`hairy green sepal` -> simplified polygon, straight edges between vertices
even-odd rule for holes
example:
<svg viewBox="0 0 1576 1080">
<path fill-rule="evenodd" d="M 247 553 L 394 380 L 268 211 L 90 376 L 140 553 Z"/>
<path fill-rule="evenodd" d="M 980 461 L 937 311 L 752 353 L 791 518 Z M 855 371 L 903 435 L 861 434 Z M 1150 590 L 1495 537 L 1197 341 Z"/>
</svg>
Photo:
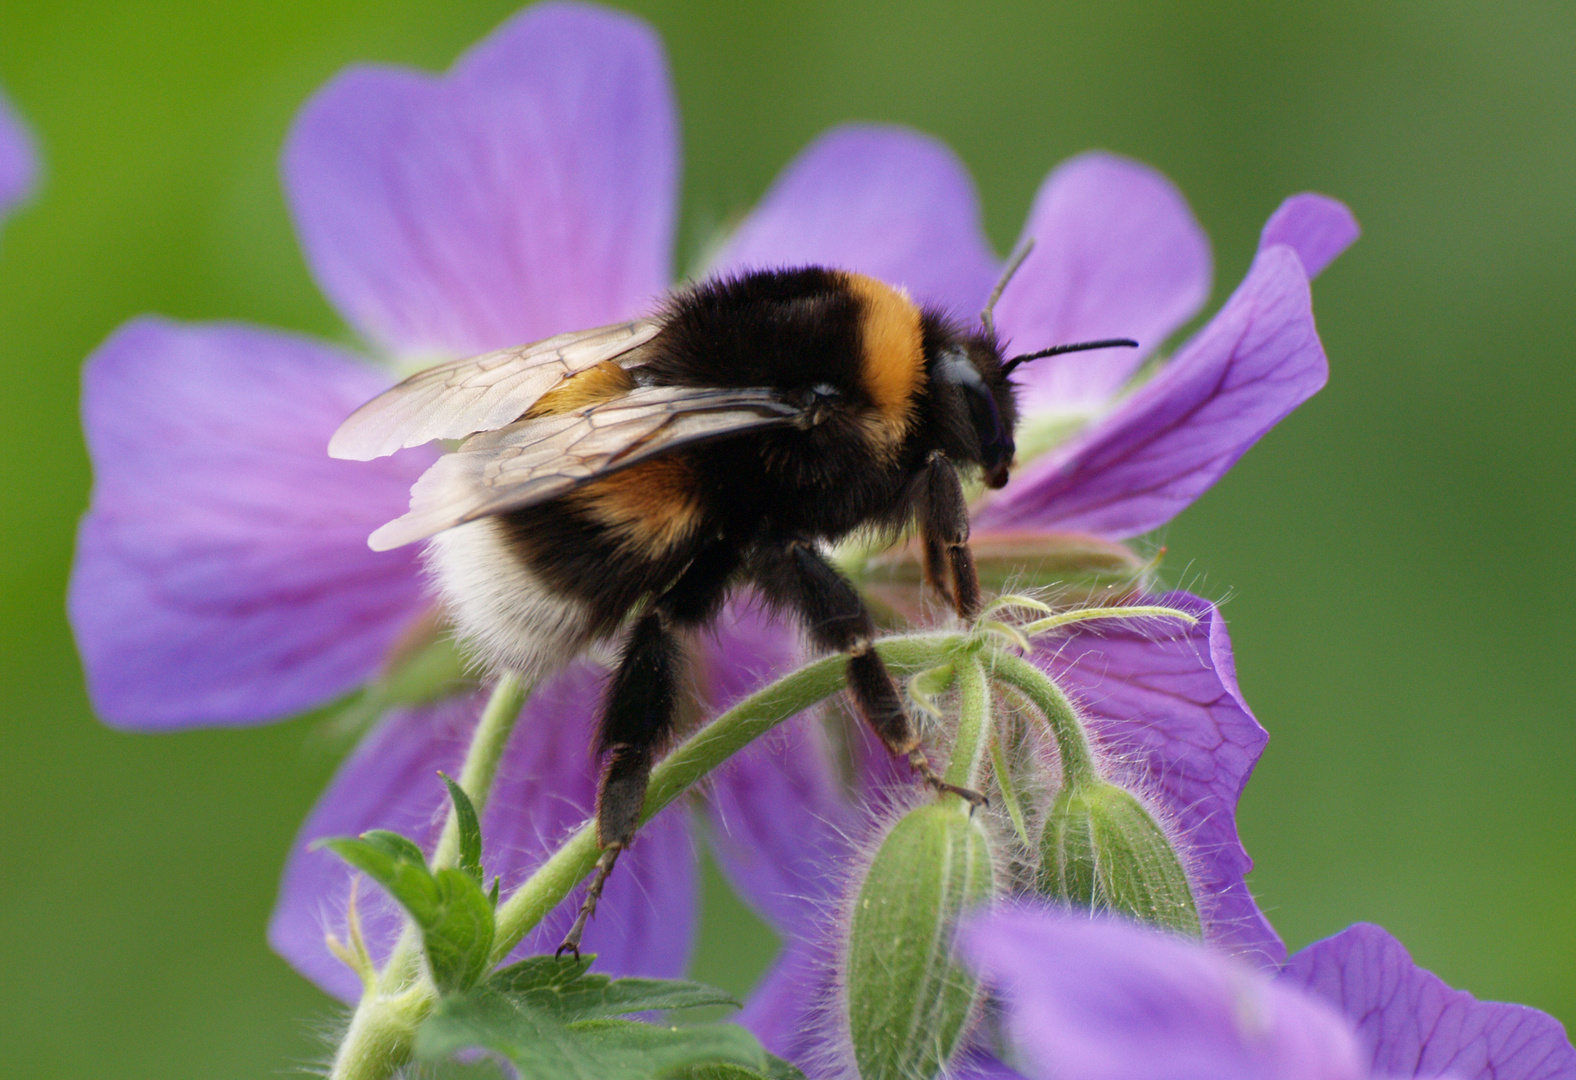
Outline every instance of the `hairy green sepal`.
<svg viewBox="0 0 1576 1080">
<path fill-rule="evenodd" d="M 903 817 L 885 838 L 855 899 L 847 959 L 848 1018 L 856 1060 L 862 1080 L 929 1080 L 949 1062 L 975 1014 L 980 996 L 978 981 L 959 963 L 952 950 L 955 927 L 964 912 L 989 900 L 993 889 L 993 869 L 987 836 L 966 807 L 951 799 L 915 809 Z"/>
<path fill-rule="evenodd" d="M 1203 936 L 1196 904 L 1181 861 L 1160 826 L 1133 794 L 1102 779 L 1066 784 L 1052 805 L 1042 834 L 1039 890 L 1047 896 L 1093 910 L 1109 910 L 1195 937 Z"/>
</svg>

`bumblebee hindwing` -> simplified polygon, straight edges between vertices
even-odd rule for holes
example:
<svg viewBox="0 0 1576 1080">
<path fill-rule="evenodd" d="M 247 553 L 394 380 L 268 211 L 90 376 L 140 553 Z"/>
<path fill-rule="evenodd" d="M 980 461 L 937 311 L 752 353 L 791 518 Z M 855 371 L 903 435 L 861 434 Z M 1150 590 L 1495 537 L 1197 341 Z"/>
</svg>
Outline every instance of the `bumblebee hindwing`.
<svg viewBox="0 0 1576 1080">
<path fill-rule="evenodd" d="M 436 439 L 455 439 L 501 427 L 519 418 L 542 396 L 565 379 L 610 359 L 627 366 L 642 359 L 641 348 L 657 333 L 661 324 L 654 320 L 642 320 L 560 335 L 529 345 L 436 365 L 413 375 L 355 411 L 338 429 L 329 443 L 330 457 L 369 460 Z"/>
<path fill-rule="evenodd" d="M 793 424 L 802 413 L 801 407 L 785 402 L 779 392 L 762 388 L 728 389 L 653 387 L 637 389 L 617 399 L 566 413 L 533 418 L 473 436 L 456 451 L 440 458 L 412 487 L 410 512 L 376 530 L 368 540 L 373 550 L 389 550 L 433 535 L 463 522 L 548 501 L 594 479 L 697 443 L 748 431 Z"/>
</svg>

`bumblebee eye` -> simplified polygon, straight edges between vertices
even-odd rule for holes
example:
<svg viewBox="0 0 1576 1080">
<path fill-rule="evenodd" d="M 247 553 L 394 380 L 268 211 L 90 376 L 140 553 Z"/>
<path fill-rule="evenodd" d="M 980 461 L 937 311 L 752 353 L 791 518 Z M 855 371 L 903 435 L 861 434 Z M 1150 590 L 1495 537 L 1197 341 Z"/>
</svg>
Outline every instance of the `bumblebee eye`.
<svg viewBox="0 0 1576 1080">
<path fill-rule="evenodd" d="M 1012 459 L 1015 449 L 1012 434 L 1004 428 L 995 398 L 977 370 L 964 354 L 954 350 L 942 354 L 935 367 L 934 376 L 938 382 L 955 386 L 962 391 L 980 447 L 981 463 L 989 474 L 1001 473 L 1005 483 L 1005 467 Z"/>
</svg>

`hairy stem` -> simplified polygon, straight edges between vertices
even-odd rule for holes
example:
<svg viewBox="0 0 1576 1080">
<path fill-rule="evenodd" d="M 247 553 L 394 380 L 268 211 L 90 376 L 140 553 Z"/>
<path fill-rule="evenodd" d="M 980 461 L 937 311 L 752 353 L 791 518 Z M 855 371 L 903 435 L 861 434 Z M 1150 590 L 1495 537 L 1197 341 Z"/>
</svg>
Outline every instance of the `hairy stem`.
<svg viewBox="0 0 1576 1080">
<path fill-rule="evenodd" d="M 779 723 L 827 698 L 845 685 L 846 658 L 835 656 L 815 661 L 748 696 L 679 745 L 654 768 L 646 791 L 642 824 L 704 776 Z M 416 1030 L 436 1002 L 437 990 L 421 972 L 416 934 L 408 926 L 378 981 L 377 989 L 363 996 L 335 1058 L 329 1080 L 385 1080 L 410 1060 Z M 501 960 L 590 872 L 598 856 L 594 822 L 585 824 L 545 861 L 521 886 L 498 906 L 493 961 Z M 903 678 L 947 660 L 958 645 L 957 634 L 921 634 L 886 639 L 875 646 L 895 676 Z M 474 755 L 493 754 L 490 763 L 474 762 L 469 754 L 460 783 L 481 809 L 508 733 L 483 736 L 486 714 L 471 745 Z M 509 692 L 524 696 L 517 682 Z M 487 714 L 502 692 L 496 689 Z"/>
<path fill-rule="evenodd" d="M 702 777 L 782 721 L 822 701 L 844 686 L 846 661 L 839 655 L 815 661 L 745 698 L 683 742 L 652 770 L 641 818 L 642 825 Z M 599 854 L 592 823 L 588 822 L 498 907 L 494 959 L 501 959 L 582 880 L 594 865 Z M 953 634 L 929 634 L 890 638 L 879 642 L 875 646 L 894 676 L 901 678 L 943 661 L 958 639 Z"/>
<path fill-rule="evenodd" d="M 420 966 L 420 940 L 415 927 L 407 921 L 375 984 L 362 995 L 345 1036 L 336 1053 L 330 1076 L 331 1080 L 373 1080 L 391 1075 L 408 1060 L 416 1027 L 430 1009 L 435 992 Z M 509 738 L 529 691 L 516 674 L 505 673 L 497 682 L 473 732 L 458 781 L 479 813 L 483 813 Z M 458 858 L 459 834 L 457 815 L 451 806 L 431 861 L 433 868 L 453 865 Z"/>
<path fill-rule="evenodd" d="M 990 727 L 990 696 L 984 668 L 976 654 L 959 659 L 956 668 L 960 692 L 960 712 L 952 753 L 943 778 L 947 783 L 972 790 L 978 787 L 979 770 Z"/>
<path fill-rule="evenodd" d="M 1055 742 L 1060 756 L 1064 784 L 1080 783 L 1096 779 L 1098 775 L 1091 746 L 1081 720 L 1068 698 L 1052 679 L 1031 663 L 997 649 L 991 659 L 992 673 L 994 678 L 1013 687 L 1025 695 L 1033 706 L 1044 718 Z"/>
</svg>

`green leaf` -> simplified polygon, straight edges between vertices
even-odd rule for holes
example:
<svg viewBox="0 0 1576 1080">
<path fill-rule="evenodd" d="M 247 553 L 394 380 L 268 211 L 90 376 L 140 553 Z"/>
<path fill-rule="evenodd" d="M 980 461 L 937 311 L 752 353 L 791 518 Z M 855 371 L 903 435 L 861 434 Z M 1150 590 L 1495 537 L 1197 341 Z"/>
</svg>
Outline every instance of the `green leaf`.
<svg viewBox="0 0 1576 1080">
<path fill-rule="evenodd" d="M 433 918 L 428 923 L 419 923 L 434 981 L 441 992 L 450 993 L 461 991 L 475 985 L 487 971 L 495 930 L 493 906 L 477 880 L 465 870 L 446 868 L 438 871 L 435 878 L 440 894 L 440 903 Z"/>
<path fill-rule="evenodd" d="M 460 842 L 459 864 L 461 869 L 471 874 L 479 885 L 482 881 L 482 839 L 479 819 L 473 804 L 464 789 L 441 770 L 438 774 L 447 787 L 456 813 Z"/>
<path fill-rule="evenodd" d="M 418 847 L 393 833 L 369 832 L 359 839 L 339 838 L 322 841 L 320 846 L 326 847 L 382 885 L 398 903 L 407 910 L 420 927 L 438 920 L 441 901 L 438 885 L 428 870 Z"/>
<path fill-rule="evenodd" d="M 495 932 L 494 904 L 482 888 L 478 877 L 463 869 L 446 868 L 432 874 L 419 847 L 402 835 L 375 829 L 356 839 L 340 838 L 322 841 L 320 845 L 336 852 L 340 857 L 378 882 L 405 909 L 422 934 L 424 948 L 435 984 L 444 993 L 458 992 L 472 986 L 486 973 Z"/>
<path fill-rule="evenodd" d="M 536 955 L 494 973 L 487 986 L 565 1023 L 643 1011 L 740 1004 L 726 992 L 695 982 L 634 978 L 611 979 L 608 975 L 587 972 L 591 958 L 576 959 Z"/>
<path fill-rule="evenodd" d="M 751 1033 L 735 1024 L 688 1028 L 668 1027 L 623 1020 L 597 1019 L 568 1024 L 514 997 L 486 988 L 443 999 L 417 1032 L 416 1053 L 426 1060 L 440 1059 L 464 1048 L 482 1048 L 502 1055 L 514 1065 L 522 1080 L 669 1080 L 698 1075 L 698 1069 L 730 1067 L 741 1077 L 765 1077 L 769 1058 Z"/>
</svg>

